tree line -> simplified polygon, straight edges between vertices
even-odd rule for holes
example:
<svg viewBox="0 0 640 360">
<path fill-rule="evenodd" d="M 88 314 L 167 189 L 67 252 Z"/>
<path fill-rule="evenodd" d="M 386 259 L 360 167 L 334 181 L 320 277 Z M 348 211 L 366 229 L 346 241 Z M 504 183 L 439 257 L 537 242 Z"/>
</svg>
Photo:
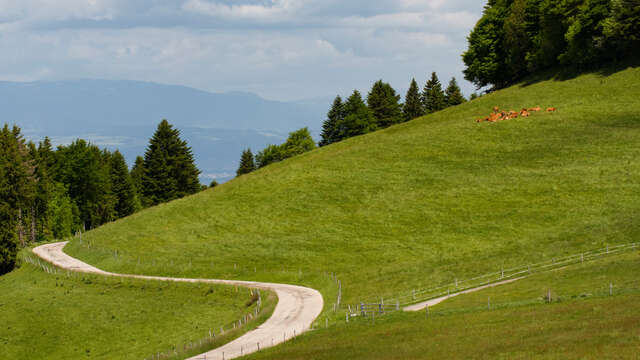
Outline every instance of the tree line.
<svg viewBox="0 0 640 360">
<path fill-rule="evenodd" d="M 180 139 L 180 132 L 163 119 L 150 141 L 144 157 L 139 156 L 130 172 L 122 153 L 118 151 L 111 152 L 81 139 L 54 149 L 48 136 L 37 144 L 24 138 L 19 127 L 5 124 L 0 133 L 0 275 L 11 271 L 16 264 L 18 251 L 31 243 L 68 237 L 77 232 L 92 229 L 104 224 L 130 215 L 142 209 L 198 192 L 202 189 L 198 179 L 199 171 L 195 165 L 192 153 L 186 142 Z"/>
<path fill-rule="evenodd" d="M 341 141 L 350 137 L 361 135 L 404 122 L 454 106 L 464 103 L 466 100 L 461 91 L 455 78 L 451 79 L 447 88 L 444 90 L 437 75 L 434 71 L 421 92 L 417 81 L 413 78 L 406 94 L 404 104 L 400 102 L 401 96 L 387 83 L 380 80 L 374 83 L 365 101 L 359 91 L 355 90 L 344 102 L 341 96 L 336 97 L 323 124 L 319 146 L 324 146 Z"/>
<path fill-rule="evenodd" d="M 401 103 L 401 97 L 391 85 L 380 80 L 375 82 L 365 101 L 359 91 L 355 90 L 345 102 L 339 94 L 333 102 L 322 127 L 321 139 L 317 146 L 324 146 L 341 141 L 347 138 L 368 133 L 410 120 L 454 106 L 467 102 L 455 78 L 452 79 L 444 90 L 437 75 L 434 71 L 421 92 L 416 80 L 412 79 L 409 89 L 405 97 L 405 104 Z M 264 149 L 254 156 L 250 148 L 242 152 L 239 168 L 236 173 L 238 177 L 268 165 L 314 149 L 316 145 L 307 128 L 290 133 L 286 142 L 279 145 L 269 145 Z"/>
<path fill-rule="evenodd" d="M 636 0 L 575 0 L 571 1 L 541 0 L 489 0 L 480 19 L 468 38 L 468 49 L 463 55 L 465 78 L 480 87 L 491 85 L 496 88 L 506 87 L 530 75 L 546 69 L 563 66 L 584 70 L 607 63 L 638 55 L 640 48 L 640 3 Z"/>
</svg>

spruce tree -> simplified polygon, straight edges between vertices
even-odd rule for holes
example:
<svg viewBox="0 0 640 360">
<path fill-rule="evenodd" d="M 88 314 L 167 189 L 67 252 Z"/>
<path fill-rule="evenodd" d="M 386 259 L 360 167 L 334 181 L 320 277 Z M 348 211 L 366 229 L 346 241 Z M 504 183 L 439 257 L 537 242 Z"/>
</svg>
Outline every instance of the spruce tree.
<svg viewBox="0 0 640 360">
<path fill-rule="evenodd" d="M 16 262 L 18 249 L 18 240 L 16 230 L 17 225 L 15 213 L 11 207 L 9 200 L 5 195 L 11 191 L 6 170 L 9 160 L 6 151 L 9 145 L 4 142 L 10 139 L 5 139 L 4 132 L 0 138 L 0 194 L 3 194 L 0 198 L 0 275 L 10 272 L 14 267 Z"/>
<path fill-rule="evenodd" d="M 397 95 L 395 90 L 388 84 L 379 79 L 373 86 L 367 97 L 367 105 L 372 112 L 376 120 L 377 128 L 385 128 L 402 121 L 402 109 L 400 103 L 400 95 Z"/>
<path fill-rule="evenodd" d="M 319 146 L 324 146 L 340 141 L 340 125 L 344 119 L 344 105 L 340 96 L 337 96 L 334 101 L 330 110 L 327 115 L 327 119 L 324 121 L 321 136 L 321 140 Z"/>
<path fill-rule="evenodd" d="M 442 89 L 442 86 L 435 72 L 433 72 L 430 80 L 428 80 L 424 88 L 423 95 L 423 101 L 426 113 L 430 114 L 441 110 L 446 108 L 446 102 L 445 95 Z"/>
<path fill-rule="evenodd" d="M 417 82 L 413 78 L 405 99 L 405 103 L 403 107 L 403 115 L 404 121 L 408 121 L 422 116 L 425 114 L 424 106 L 420 95 L 420 91 Z"/>
<path fill-rule="evenodd" d="M 130 173 L 131 180 L 136 192 L 136 195 L 139 203 L 144 207 L 148 206 L 146 203 L 143 193 L 143 188 L 144 166 L 144 158 L 141 156 L 137 156 L 133 166 Z"/>
<path fill-rule="evenodd" d="M 29 222 L 29 213 L 32 209 L 35 196 L 36 184 L 34 173 L 34 162 L 31 160 L 29 150 L 21 134 L 21 130 L 16 125 L 11 129 L 5 124 L 0 134 L 0 147 L 1 145 L 4 161 L 4 176 L 7 182 L 7 190 L 3 195 L 5 201 L 8 205 L 9 211 L 13 213 L 13 217 L 17 220 L 15 229 L 21 246 L 24 247 L 28 239 L 28 235 L 27 231 Z"/>
<path fill-rule="evenodd" d="M 253 172 L 256 168 L 253 154 L 250 148 L 242 152 L 240 163 L 239 167 L 237 171 L 237 176 L 239 176 Z"/>
<path fill-rule="evenodd" d="M 200 171 L 196 168 L 191 149 L 180 137 L 180 132 L 169 124 L 167 120 L 162 120 L 150 141 L 145 155 L 144 164 L 145 173 L 143 179 L 143 194 L 150 205 L 155 205 L 199 192 L 201 188 L 198 178 Z"/>
<path fill-rule="evenodd" d="M 355 90 L 351 96 L 349 97 L 344 105 L 345 117 L 340 127 L 340 138 L 343 139 L 368 133 L 376 130 L 376 119 L 371 111 L 364 102 L 359 91 Z"/>
<path fill-rule="evenodd" d="M 445 92 L 446 102 L 447 102 L 447 106 L 451 107 L 452 106 L 457 106 L 467 101 L 462 94 L 461 90 L 456 81 L 455 77 L 453 77 L 450 82 Z"/>
<path fill-rule="evenodd" d="M 116 199 L 115 207 L 116 217 L 121 218 L 128 216 L 134 213 L 138 208 L 136 193 L 130 174 L 123 156 L 117 149 L 111 156 L 111 167 L 110 171 L 112 188 L 112 192 Z"/>
</svg>

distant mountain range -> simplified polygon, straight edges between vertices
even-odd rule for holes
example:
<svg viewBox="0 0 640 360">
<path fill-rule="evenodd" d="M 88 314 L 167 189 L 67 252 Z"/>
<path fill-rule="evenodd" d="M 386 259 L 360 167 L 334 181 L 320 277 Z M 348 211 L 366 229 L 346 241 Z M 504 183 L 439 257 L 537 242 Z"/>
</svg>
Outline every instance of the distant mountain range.
<svg viewBox="0 0 640 360">
<path fill-rule="evenodd" d="M 183 137 L 192 146 L 198 166 L 203 172 L 202 181 L 208 184 L 214 177 L 219 181 L 226 181 L 234 176 L 241 152 L 245 148 L 250 147 L 256 152 L 268 144 L 282 142 L 288 133 L 302 127 L 309 127 L 317 140 L 322 121 L 330 105 L 329 98 L 295 102 L 282 102 L 266 100 L 254 94 L 238 92 L 228 93 L 212 93 L 187 87 L 135 81 L 80 80 L 76 81 L 45 81 L 24 83 L 0 82 L 0 122 L 19 125 L 27 138 L 37 141 L 49 135 L 56 144 L 67 144 L 77 138 L 83 138 L 103 147 L 121 150 L 131 165 L 136 155 L 143 155 L 147 143 L 161 119 L 166 119 L 181 130 Z"/>
</svg>

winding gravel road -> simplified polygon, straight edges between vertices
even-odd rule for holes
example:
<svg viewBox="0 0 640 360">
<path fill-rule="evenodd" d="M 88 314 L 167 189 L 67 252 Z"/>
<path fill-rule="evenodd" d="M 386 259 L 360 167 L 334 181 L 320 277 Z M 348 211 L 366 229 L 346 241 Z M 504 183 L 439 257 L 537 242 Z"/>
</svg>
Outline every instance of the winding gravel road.
<svg viewBox="0 0 640 360">
<path fill-rule="evenodd" d="M 58 267 L 71 271 L 117 277 L 162 281 L 235 285 L 250 288 L 274 291 L 278 297 L 278 303 L 271 317 L 256 329 L 219 348 L 194 357 L 189 360 L 216 359 L 231 359 L 282 343 L 310 329 L 312 324 L 320 314 L 324 305 L 322 295 L 317 290 L 291 285 L 243 281 L 177 278 L 119 274 L 104 271 L 87 264 L 64 253 L 63 249 L 67 242 L 62 242 L 40 246 L 33 249 L 34 254 Z"/>
</svg>

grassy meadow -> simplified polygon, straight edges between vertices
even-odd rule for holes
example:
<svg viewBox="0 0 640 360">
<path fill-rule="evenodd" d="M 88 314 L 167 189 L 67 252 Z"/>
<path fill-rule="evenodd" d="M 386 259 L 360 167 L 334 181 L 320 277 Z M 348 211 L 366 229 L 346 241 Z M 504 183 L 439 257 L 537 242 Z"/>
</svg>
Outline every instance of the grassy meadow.
<svg viewBox="0 0 640 360">
<path fill-rule="evenodd" d="M 273 281 L 307 285 L 322 291 L 328 309 L 335 302 L 336 286 L 326 273 L 335 273 L 342 283 L 343 303 L 354 303 L 360 300 L 474 276 L 606 246 L 637 241 L 640 236 L 640 68 L 629 68 L 605 74 L 588 74 L 564 81 L 544 80 L 495 92 L 463 105 L 364 136 L 353 138 L 267 167 L 200 194 L 155 207 L 97 229 L 72 240 L 64 251 L 89 263 L 109 271 L 140 274 Z M 507 110 L 538 106 L 557 107 L 558 111 L 496 123 L 478 123 L 474 120 L 487 116 L 495 105 Z"/>
<path fill-rule="evenodd" d="M 259 319 L 236 331 L 230 330 L 232 323 L 253 310 L 255 304 L 249 305 L 251 297 L 247 289 L 237 289 L 227 286 L 184 284 L 109 278 L 98 276 L 66 273 L 50 274 L 38 266 L 24 263 L 20 268 L 0 278 L 0 359 L 139 359 L 148 358 L 160 352 L 173 353 L 174 349 L 182 355 L 194 353 L 185 349 L 185 345 L 201 341 L 209 336 L 209 330 L 213 329 L 218 337 L 215 343 L 204 344 L 199 350 L 213 348 L 232 339 L 253 328 L 270 316 L 276 304 L 275 295 L 263 292 L 264 306 Z M 225 326 L 227 332 L 220 337 L 220 326 Z"/>
<path fill-rule="evenodd" d="M 640 280 L 636 275 L 640 269 L 640 252 L 634 251 L 543 273 L 535 274 L 518 282 L 455 297 L 431 308 L 427 317 L 425 311 L 414 313 L 393 313 L 375 318 L 352 318 L 348 324 L 343 318 L 326 328 L 322 327 L 288 344 L 253 355 L 246 359 L 432 359 L 436 358 L 465 359 L 473 358 L 480 359 L 574 359 L 637 358 L 640 341 L 640 317 L 637 304 L 640 299 Z M 553 292 L 550 305 L 545 298 L 549 289 Z M 609 292 L 609 284 L 614 284 L 613 291 Z"/>
</svg>

